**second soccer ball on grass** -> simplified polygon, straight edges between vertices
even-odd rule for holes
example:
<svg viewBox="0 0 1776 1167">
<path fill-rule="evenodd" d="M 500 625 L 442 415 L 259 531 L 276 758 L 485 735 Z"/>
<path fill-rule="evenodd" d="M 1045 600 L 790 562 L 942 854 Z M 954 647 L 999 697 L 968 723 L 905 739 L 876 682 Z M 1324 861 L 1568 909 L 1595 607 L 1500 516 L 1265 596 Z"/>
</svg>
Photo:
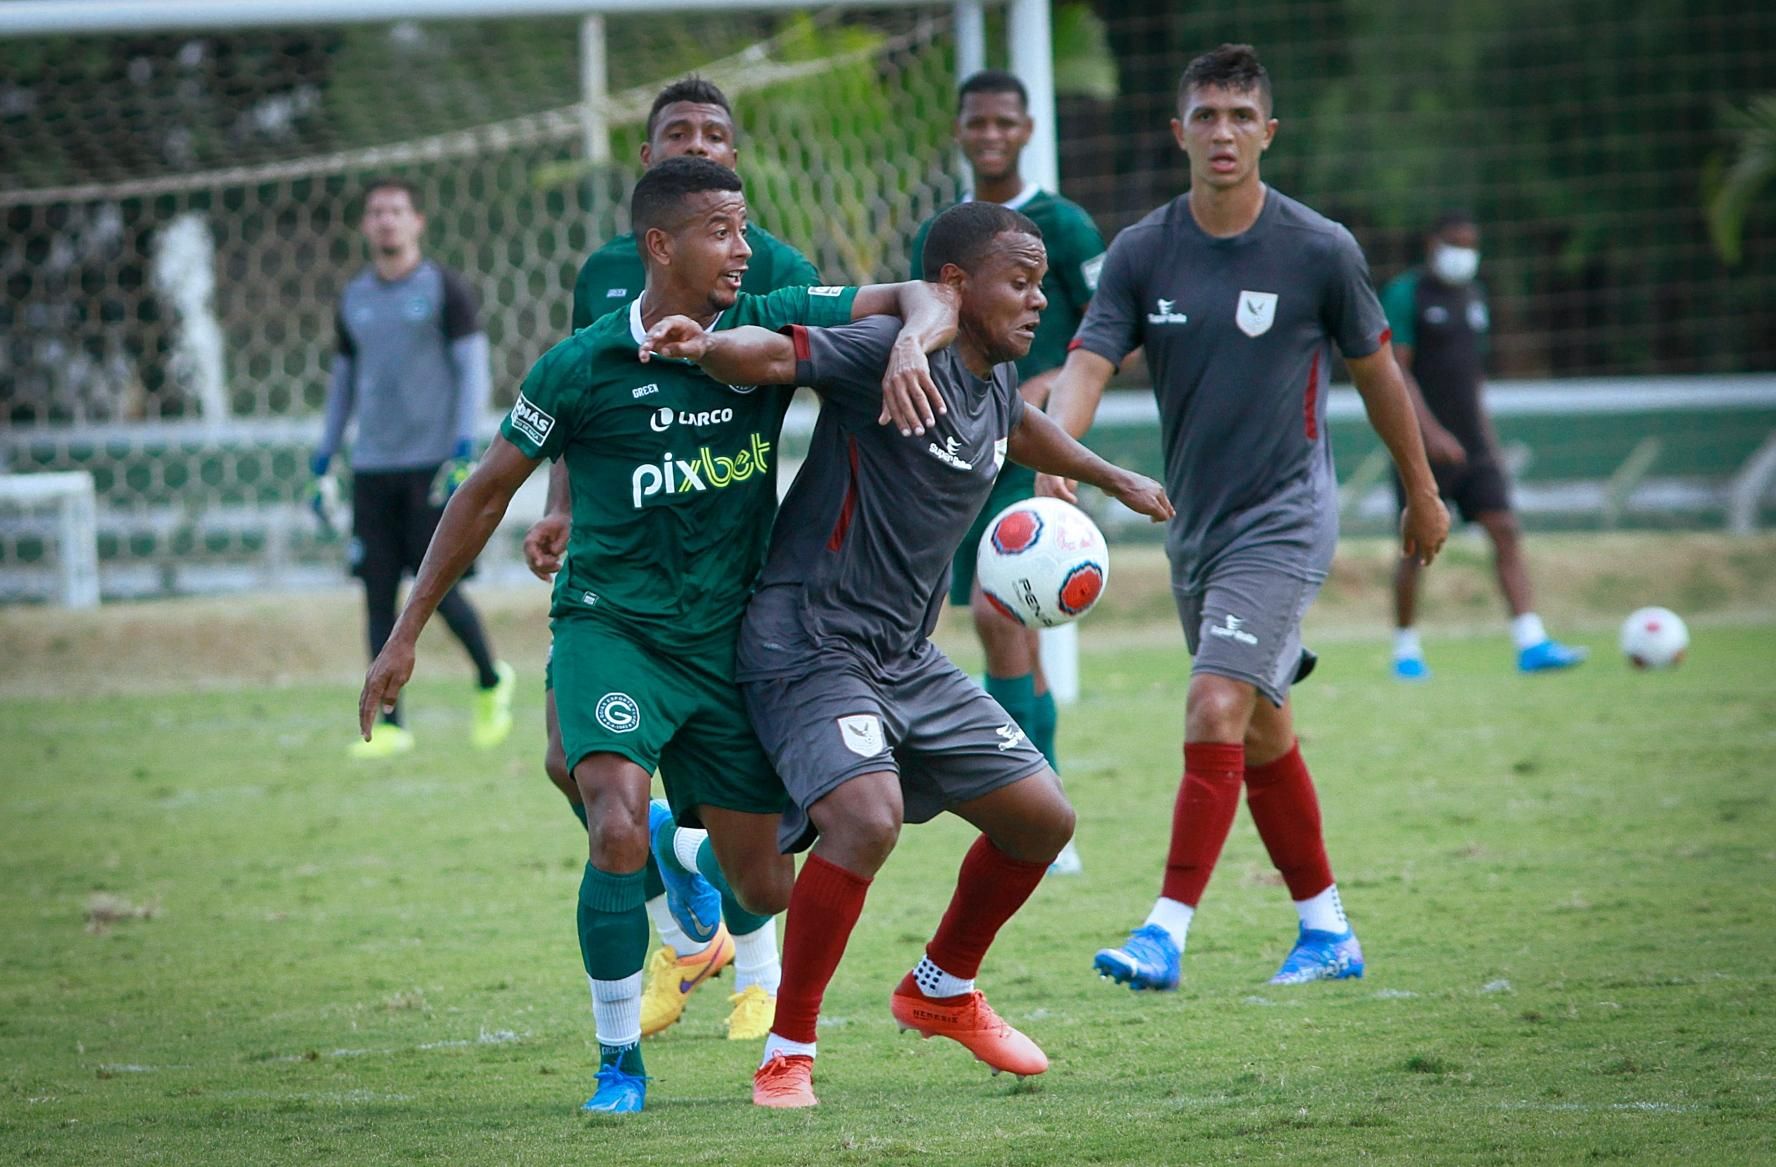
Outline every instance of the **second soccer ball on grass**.
<svg viewBox="0 0 1776 1167">
<path fill-rule="evenodd" d="M 1101 531 L 1090 517 L 1076 507 L 1057 498 L 1035 497 L 1012 504 L 993 518 L 983 533 L 977 556 L 977 576 L 983 593 L 996 610 L 1030 628 L 1051 628 L 1067 624 L 1087 613 L 1102 595 L 1109 578 L 1108 549 Z"/>
</svg>

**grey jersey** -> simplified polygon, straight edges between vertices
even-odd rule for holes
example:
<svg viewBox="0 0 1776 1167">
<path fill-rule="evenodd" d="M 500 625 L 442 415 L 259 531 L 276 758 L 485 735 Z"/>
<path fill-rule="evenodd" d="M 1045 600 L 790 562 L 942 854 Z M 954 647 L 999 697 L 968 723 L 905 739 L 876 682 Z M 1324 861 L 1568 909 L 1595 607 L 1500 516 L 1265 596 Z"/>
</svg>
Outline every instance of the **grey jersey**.
<svg viewBox="0 0 1776 1167">
<path fill-rule="evenodd" d="M 1337 533 L 1336 487 L 1325 423 L 1325 397 L 1333 342 L 1347 358 L 1372 354 L 1387 340 L 1387 327 L 1360 248 L 1346 228 L 1270 188 L 1258 219 L 1248 231 L 1229 239 L 1210 236 L 1197 225 L 1184 194 L 1117 235 L 1075 343 L 1115 363 L 1143 344 L 1160 411 L 1167 490 L 1177 510 L 1166 537 L 1176 582 L 1188 591 L 1200 589 L 1218 557 L 1235 550 L 1302 578 L 1322 578 L 1330 564 Z"/>
<path fill-rule="evenodd" d="M 321 449 L 330 455 L 337 447 L 348 416 L 357 415 L 357 435 L 350 454 L 353 470 L 412 469 L 438 465 L 450 457 L 459 440 L 472 435 L 474 422 L 487 400 L 486 350 L 473 295 L 459 275 L 428 259 L 400 280 L 384 281 L 368 266 L 343 289 L 337 313 L 337 361 Z"/>
<path fill-rule="evenodd" d="M 902 436 L 895 427 L 878 425 L 883 371 L 901 322 L 893 318 L 872 317 L 839 328 L 791 330 L 797 353 L 796 384 L 811 386 L 823 397 L 807 459 L 779 511 L 760 586 L 799 585 L 802 640 L 816 651 L 844 646 L 884 680 L 894 677 L 897 662 L 922 651 L 942 605 L 951 558 L 991 491 L 1023 409 L 1014 364 L 999 364 L 985 381 L 968 372 L 953 346 L 930 356 L 931 374 L 949 409 L 924 435 Z M 738 675 L 741 680 L 796 675 L 808 666 L 749 616 L 738 655 Z"/>
</svg>

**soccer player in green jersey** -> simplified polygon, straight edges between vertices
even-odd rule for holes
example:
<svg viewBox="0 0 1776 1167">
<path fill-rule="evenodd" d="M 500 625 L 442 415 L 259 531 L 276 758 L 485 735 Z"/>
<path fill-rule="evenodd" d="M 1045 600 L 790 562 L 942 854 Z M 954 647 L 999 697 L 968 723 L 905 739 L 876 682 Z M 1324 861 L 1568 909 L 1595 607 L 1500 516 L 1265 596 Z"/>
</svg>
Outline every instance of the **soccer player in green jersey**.
<svg viewBox="0 0 1776 1167">
<path fill-rule="evenodd" d="M 560 457 L 568 467 L 575 523 L 552 603 L 555 688 L 567 762 L 588 813 L 589 849 L 576 915 L 601 1050 L 598 1087 L 585 1110 L 624 1113 L 642 1109 L 646 1082 L 639 1045 L 641 971 L 647 945 L 643 866 L 649 850 L 649 777 L 658 767 L 676 817 L 709 831 L 703 874 L 720 885 L 729 871 L 743 907 L 770 916 L 784 908 L 794 879 L 793 863 L 776 845 L 785 792 L 753 734 L 734 683 L 734 646 L 744 605 L 759 571 L 776 506 L 777 446 L 789 393 L 768 387 L 718 384 L 691 364 L 658 358 L 643 364 L 637 349 L 651 325 L 668 315 L 687 315 L 707 328 L 835 324 L 881 312 L 905 320 L 883 380 L 884 418 L 921 435 L 944 409 L 925 357 L 954 338 L 954 295 L 920 283 L 851 288 L 790 288 L 760 298 L 739 292 L 749 257 L 741 181 L 733 171 L 703 158 L 675 158 L 651 168 L 635 186 L 631 210 L 649 275 L 641 298 L 556 345 L 535 364 L 497 438 L 448 506 L 396 627 L 368 673 L 360 701 L 360 730 L 369 738 L 379 709 L 392 703 L 413 672 L 417 637 L 444 594 L 494 531 L 516 490 L 543 459 Z"/>
<path fill-rule="evenodd" d="M 692 991 L 733 962 L 736 976 L 726 1034 L 733 1040 L 761 1040 L 771 1025 L 781 972 L 773 920 L 750 913 L 694 873 L 682 874 L 669 860 L 663 868 L 651 855 L 646 865 L 646 908 L 662 942 L 648 962 L 642 1009 L 642 1034 L 648 1037 L 672 1025 L 682 1016 Z M 653 101 L 639 158 L 645 168 L 675 156 L 703 157 L 734 170 L 738 161 L 737 130 L 727 96 L 711 82 L 692 75 L 664 87 Z M 613 237 L 586 260 L 574 284 L 572 326 L 576 331 L 639 297 L 646 276 L 634 233 Z M 820 284 L 816 269 L 800 252 L 750 222 L 745 234 L 752 251 L 740 290 L 761 295 L 783 288 Z M 567 547 L 572 518 L 567 471 L 558 460 L 551 470 L 547 512 L 527 533 L 524 548 L 531 571 L 547 581 L 555 574 Z M 546 674 L 547 774 L 583 824 L 585 811 L 564 756 L 550 672 Z"/>
<path fill-rule="evenodd" d="M 972 74 L 961 84 L 954 135 L 971 171 L 971 191 L 962 201 L 991 201 L 1022 213 L 1040 228 L 1050 264 L 1041 285 L 1048 304 L 1027 355 L 1016 361 L 1023 401 L 1041 408 L 1094 291 L 1107 248 L 1090 215 L 1079 205 L 1022 178 L 1018 162 L 1033 133 L 1026 88 L 1016 75 L 995 69 Z M 975 523 L 963 539 L 951 567 L 950 602 L 969 606 L 986 662 L 986 688 L 1056 769 L 1056 705 L 1041 668 L 1038 634 L 995 610 L 975 583 L 976 550 L 987 522 L 1006 506 L 1033 496 L 1035 472 L 1014 462 L 1007 462 Z M 1070 840 L 1050 869 L 1051 874 L 1077 874 L 1081 861 Z M 917 269 L 935 216 L 919 228 L 909 253 Z"/>
</svg>

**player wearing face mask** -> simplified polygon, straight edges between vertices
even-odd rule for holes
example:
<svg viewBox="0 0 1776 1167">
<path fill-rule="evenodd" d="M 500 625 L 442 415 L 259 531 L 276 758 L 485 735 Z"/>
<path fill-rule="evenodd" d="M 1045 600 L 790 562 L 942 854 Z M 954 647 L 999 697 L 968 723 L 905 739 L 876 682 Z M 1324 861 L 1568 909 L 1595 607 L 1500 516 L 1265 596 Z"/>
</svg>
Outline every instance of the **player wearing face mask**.
<svg viewBox="0 0 1776 1167">
<path fill-rule="evenodd" d="M 1469 215 L 1451 212 L 1438 219 L 1427 236 L 1425 265 L 1402 274 L 1385 287 L 1380 295 L 1393 335 L 1393 347 L 1418 413 L 1426 450 L 1442 497 L 1459 511 L 1462 519 L 1482 525 L 1493 544 L 1495 572 L 1510 615 L 1519 669 L 1526 673 L 1570 668 L 1585 660 L 1585 649 L 1566 646 L 1550 638 L 1534 609 L 1532 591 L 1496 435 L 1483 402 L 1484 367 L 1491 322 L 1483 288 L 1475 281 L 1481 259 L 1479 227 Z M 1415 623 L 1420 567 L 1414 560 L 1401 560 L 1395 579 L 1396 632 L 1392 668 L 1400 680 L 1419 681 L 1430 677 Z"/>
</svg>

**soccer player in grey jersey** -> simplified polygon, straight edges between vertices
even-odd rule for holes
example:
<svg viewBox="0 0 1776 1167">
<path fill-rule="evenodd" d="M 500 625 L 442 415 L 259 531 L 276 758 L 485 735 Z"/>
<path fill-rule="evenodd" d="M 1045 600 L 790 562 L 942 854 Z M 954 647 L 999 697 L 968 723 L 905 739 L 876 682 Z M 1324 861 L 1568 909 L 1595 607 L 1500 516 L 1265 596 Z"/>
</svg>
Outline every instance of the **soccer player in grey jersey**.
<svg viewBox="0 0 1776 1167">
<path fill-rule="evenodd" d="M 449 492 L 466 476 L 475 420 L 486 407 L 489 394 L 488 349 L 472 293 L 458 273 L 422 256 L 421 241 L 426 223 L 414 187 L 395 178 L 374 181 L 365 193 L 362 225 L 373 259 L 344 289 L 337 312 L 338 336 L 322 438 L 310 464 L 316 479 L 323 477 L 341 445 L 348 420 L 356 414 L 357 430 L 350 457 L 353 474 L 353 535 L 350 558 L 365 588 L 369 647 L 374 660 L 394 627 L 397 592 L 403 572 L 418 569 Z M 512 670 L 494 659 L 478 616 L 459 587 L 447 593 L 437 610 L 472 659 L 479 684 L 471 739 L 478 748 L 495 747 L 509 733 Z M 354 757 L 378 757 L 411 749 L 413 741 L 396 710 L 386 712 L 384 732 L 350 747 Z"/>
<path fill-rule="evenodd" d="M 1144 343 L 1160 409 L 1168 492 L 1179 507 L 1166 539 L 1175 597 L 1193 663 L 1186 708 L 1185 759 L 1161 894 L 1147 921 L 1122 945 L 1097 952 L 1095 969 L 1136 989 L 1175 989 L 1188 927 L 1235 816 L 1242 782 L 1257 829 L 1299 912 L 1298 940 L 1272 981 L 1282 984 L 1362 975 L 1363 955 L 1344 913 L 1325 851 L 1316 794 L 1296 741 L 1288 688 L 1312 659 L 1300 646 L 1300 622 L 1329 569 L 1337 537 L 1335 482 L 1325 427 L 1325 386 L 1334 343 L 1346 358 L 1372 423 L 1389 448 L 1406 489 L 1402 552 L 1427 564 L 1445 542 L 1448 526 L 1360 247 L 1345 228 L 1261 183 L 1258 162 L 1277 132 L 1268 77 L 1250 46 L 1225 45 L 1192 61 L 1182 76 L 1172 131 L 1190 166 L 1190 189 L 1114 239 L 1094 298 L 1051 397 L 1050 415 L 1074 436 L 1089 428 L 1105 383 L 1127 352 Z M 1069 483 L 1039 479 L 1038 492 L 1071 497 Z"/>
<path fill-rule="evenodd" d="M 792 329 L 789 337 L 750 328 L 717 335 L 666 320 L 650 339 L 662 352 L 698 361 L 714 378 L 734 384 L 808 384 L 824 398 L 810 453 L 780 511 L 760 584 L 742 628 L 737 671 L 754 725 L 791 798 L 779 842 L 789 851 L 815 844 L 790 896 L 776 1016 L 754 1084 L 754 1102 L 769 1107 L 811 1107 L 816 1015 L 874 877 L 892 849 L 901 826 L 951 810 L 983 831 L 965 858 L 949 909 L 920 962 L 891 994 L 891 1011 L 903 1028 L 953 1038 L 994 1069 L 1026 1075 L 1045 1071 L 1048 1059 L 1034 1043 L 1000 1019 L 973 985 L 984 952 L 1071 835 L 1075 818 L 1051 770 L 1008 713 L 930 643 L 952 557 L 1006 459 L 1090 481 L 1157 521 L 1172 514 L 1160 484 L 1098 459 L 1017 395 L 1015 361 L 1028 351 L 1045 301 L 1040 285 L 1048 263 L 1038 227 L 1018 212 L 983 200 L 954 207 L 934 222 L 924 250 L 923 271 L 960 292 L 958 340 L 931 357 L 931 371 L 949 409 L 923 432 L 903 437 L 877 425 L 879 384 L 893 339 L 894 322 L 874 319 L 835 329 Z"/>
</svg>

